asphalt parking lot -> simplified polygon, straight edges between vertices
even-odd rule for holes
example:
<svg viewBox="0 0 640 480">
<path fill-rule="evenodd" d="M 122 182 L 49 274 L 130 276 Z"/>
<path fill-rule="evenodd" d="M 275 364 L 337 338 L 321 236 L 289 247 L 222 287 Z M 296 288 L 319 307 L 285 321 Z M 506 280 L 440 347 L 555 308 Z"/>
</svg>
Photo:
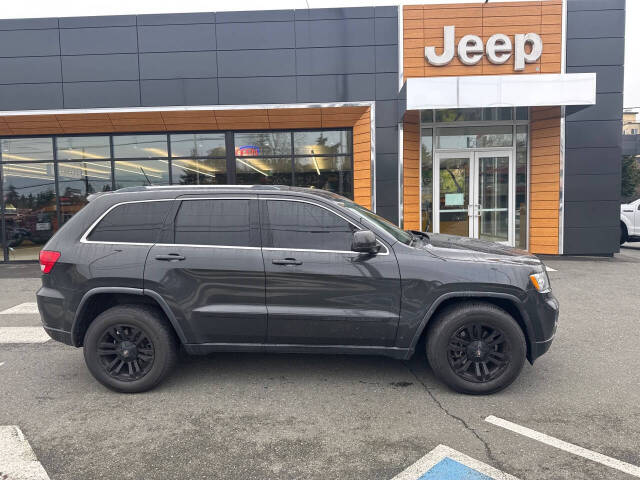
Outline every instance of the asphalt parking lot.
<svg viewBox="0 0 640 480">
<path fill-rule="evenodd" d="M 85 367 L 81 350 L 48 341 L 43 343 L 0 343 L 0 425 L 18 425 L 51 480 L 83 479 L 222 478 L 391 479 L 440 444 L 522 479 L 620 479 L 636 477 L 489 423 L 485 419 L 492 415 L 632 465 L 640 466 L 640 342 L 638 338 L 640 314 L 640 244 L 627 244 L 615 258 L 548 258 L 552 287 L 562 306 L 559 329 L 551 351 L 532 366 L 527 364 L 518 380 L 504 392 L 485 397 L 462 396 L 449 391 L 434 378 L 421 352 L 408 362 L 376 357 L 297 355 L 223 354 L 183 359 L 174 375 L 152 392 L 136 395 L 115 394 L 94 381 Z M 0 311 L 34 300 L 39 283 L 37 266 L 0 266 Z M 39 315 L 31 313 L 0 314 L 0 341 L 4 327 L 39 326 Z M 4 456 L 0 444 L 0 473 Z"/>
</svg>

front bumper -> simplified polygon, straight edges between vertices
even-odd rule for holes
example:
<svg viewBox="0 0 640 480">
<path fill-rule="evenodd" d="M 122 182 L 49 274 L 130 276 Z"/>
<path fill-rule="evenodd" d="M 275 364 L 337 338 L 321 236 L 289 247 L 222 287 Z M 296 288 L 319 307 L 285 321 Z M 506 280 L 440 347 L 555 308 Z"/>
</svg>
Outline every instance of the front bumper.
<svg viewBox="0 0 640 480">
<path fill-rule="evenodd" d="M 535 338 L 531 338 L 530 346 L 529 359 L 532 364 L 535 360 L 548 351 L 555 336 L 557 328 L 559 316 L 559 303 L 552 293 L 540 295 L 535 307 L 534 313 L 531 319 L 534 323 Z"/>
</svg>

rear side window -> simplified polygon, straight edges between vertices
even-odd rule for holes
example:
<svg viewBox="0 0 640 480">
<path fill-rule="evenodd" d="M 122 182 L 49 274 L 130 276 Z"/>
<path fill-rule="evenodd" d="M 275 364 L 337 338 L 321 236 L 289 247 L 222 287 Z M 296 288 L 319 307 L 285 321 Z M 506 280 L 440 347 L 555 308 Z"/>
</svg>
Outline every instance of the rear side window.
<svg viewBox="0 0 640 480">
<path fill-rule="evenodd" d="M 120 243 L 155 243 L 162 227 L 166 216 L 172 203 L 171 201 L 154 201 L 123 204 L 116 207 L 107 214 L 93 230 L 88 237 L 88 241 L 96 241 Z"/>
<path fill-rule="evenodd" d="M 324 208 L 309 203 L 293 201 L 270 200 L 266 202 L 265 238 L 264 246 L 275 248 L 323 250 L 351 251 L 353 232 L 358 229 L 343 218 Z"/>
<path fill-rule="evenodd" d="M 209 200 L 186 200 L 182 202 L 175 220 L 175 244 L 218 246 L 259 247 L 259 225 L 257 219 L 257 212 L 252 206 L 252 201 L 247 199 L 213 199 Z"/>
</svg>

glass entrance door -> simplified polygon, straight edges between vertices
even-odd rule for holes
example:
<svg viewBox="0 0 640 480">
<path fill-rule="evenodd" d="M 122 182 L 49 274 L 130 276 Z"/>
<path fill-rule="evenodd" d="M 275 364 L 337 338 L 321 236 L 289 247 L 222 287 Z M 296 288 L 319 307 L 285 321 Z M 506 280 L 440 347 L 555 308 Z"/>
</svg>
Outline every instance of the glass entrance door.
<svg viewBox="0 0 640 480">
<path fill-rule="evenodd" d="M 468 151 L 457 153 L 437 153 L 434 163 L 434 197 L 438 200 L 434 201 L 434 231 L 442 233 L 464 236 L 513 245 L 513 175 L 514 171 L 512 154 L 508 151 Z"/>
</svg>

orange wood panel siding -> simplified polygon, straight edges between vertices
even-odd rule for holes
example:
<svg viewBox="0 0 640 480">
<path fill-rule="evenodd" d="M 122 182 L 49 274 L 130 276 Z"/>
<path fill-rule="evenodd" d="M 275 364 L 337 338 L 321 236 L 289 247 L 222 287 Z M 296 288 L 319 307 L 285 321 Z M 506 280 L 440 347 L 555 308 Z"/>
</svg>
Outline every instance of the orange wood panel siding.
<svg viewBox="0 0 640 480">
<path fill-rule="evenodd" d="M 422 230 L 421 225 L 420 175 L 420 125 L 419 112 L 415 111 L 408 111 L 405 115 L 403 125 L 403 177 L 404 181 L 403 190 L 404 216 L 404 229 Z"/>
<path fill-rule="evenodd" d="M 353 145 L 354 152 L 353 156 L 354 186 L 354 201 L 368 208 L 371 208 L 372 190 L 371 153 L 371 131 L 370 110 L 366 109 L 359 117 L 353 127 Z"/>
<path fill-rule="evenodd" d="M 529 210 L 529 249 L 532 253 L 549 254 L 559 254 L 559 206 L 560 184 L 560 139 L 561 111 L 560 107 L 535 107 L 530 109 L 530 187 Z"/>
</svg>

